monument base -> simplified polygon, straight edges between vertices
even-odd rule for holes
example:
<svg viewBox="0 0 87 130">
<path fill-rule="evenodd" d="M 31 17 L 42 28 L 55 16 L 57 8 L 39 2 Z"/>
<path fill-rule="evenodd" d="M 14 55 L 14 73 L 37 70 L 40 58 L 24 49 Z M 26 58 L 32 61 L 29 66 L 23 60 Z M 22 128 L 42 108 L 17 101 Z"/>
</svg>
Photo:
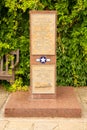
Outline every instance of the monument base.
<svg viewBox="0 0 87 130">
<path fill-rule="evenodd" d="M 11 94 L 7 103 L 5 107 L 5 112 L 4 110 L 5 117 L 81 117 L 81 107 L 78 101 L 74 91 L 74 88 L 70 87 L 57 87 L 57 92 L 56 99 L 32 99 L 29 93 L 30 92 L 15 92 Z"/>
</svg>

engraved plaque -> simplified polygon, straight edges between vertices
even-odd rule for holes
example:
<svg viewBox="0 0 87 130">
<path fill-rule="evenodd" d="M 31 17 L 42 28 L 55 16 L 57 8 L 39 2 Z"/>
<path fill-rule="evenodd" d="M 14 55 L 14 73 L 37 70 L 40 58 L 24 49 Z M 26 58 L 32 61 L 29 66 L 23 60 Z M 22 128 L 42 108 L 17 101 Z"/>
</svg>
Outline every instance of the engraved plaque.
<svg viewBox="0 0 87 130">
<path fill-rule="evenodd" d="M 30 84 L 31 88 L 32 98 L 51 98 L 51 99 L 56 97 L 56 77 L 56 20 L 57 12 L 55 11 L 30 11 L 30 69 Z"/>
<path fill-rule="evenodd" d="M 31 49 L 32 47 L 31 54 L 34 55 L 55 55 L 55 41 L 56 37 L 55 39 L 56 35 L 55 31 L 56 29 L 56 14 L 52 12 L 53 13 L 49 12 L 51 13 L 47 12 L 49 13 L 46 12 L 42 13 L 38 12 L 40 13 L 31 13 L 30 16 L 31 19 L 30 24 L 31 22 L 30 26 L 31 30 L 30 34 L 31 36 Z"/>
<path fill-rule="evenodd" d="M 38 65 L 40 66 L 36 65 L 32 65 L 32 93 L 42 94 L 46 93 L 44 94 L 50 94 L 51 92 L 51 94 L 55 93 L 55 65 Z"/>
</svg>

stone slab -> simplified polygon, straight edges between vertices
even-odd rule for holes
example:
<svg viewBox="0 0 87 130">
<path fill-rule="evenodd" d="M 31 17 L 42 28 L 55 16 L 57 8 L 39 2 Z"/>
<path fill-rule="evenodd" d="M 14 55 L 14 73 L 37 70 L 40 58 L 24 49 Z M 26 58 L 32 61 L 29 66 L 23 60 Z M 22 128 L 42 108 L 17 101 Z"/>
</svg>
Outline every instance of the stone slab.
<svg viewBox="0 0 87 130">
<path fill-rule="evenodd" d="M 56 78 L 54 77 L 56 77 L 55 70 L 56 69 L 55 65 L 33 65 L 31 66 L 32 74 L 32 80 L 31 84 L 32 88 L 32 93 L 35 94 L 55 94 L 55 82 Z"/>
<path fill-rule="evenodd" d="M 21 121 L 10 121 L 6 128 L 5 129 L 6 130 L 34 130 L 33 127 L 33 123 L 31 123 L 28 121 L 23 121 L 19 120 Z M 1 130 L 1 129 L 0 128 L 0 130 Z M 3 130 L 4 130 L 4 129 L 3 129 Z"/>
<path fill-rule="evenodd" d="M 30 37 L 31 43 L 31 49 L 32 47 L 31 51 L 32 55 L 55 55 L 55 51 L 56 35 L 56 11 L 30 11 L 30 33 L 31 39 Z"/>
<path fill-rule="evenodd" d="M 1 110 L 1 109 L 5 102 L 9 94 L 8 91 L 7 93 L 3 86 L 0 85 L 0 110 Z M 0 111 L 0 112 L 1 112 L 1 111 Z"/>
<path fill-rule="evenodd" d="M 59 130 L 86 130 L 85 127 L 85 126 L 84 122 L 80 121 L 68 120 L 69 121 L 65 120 L 64 121 L 60 121 L 59 126 Z"/>
<path fill-rule="evenodd" d="M 15 92 L 11 94 L 7 103 L 5 107 L 5 109 L 4 113 L 5 117 L 81 117 L 81 107 L 79 102 L 78 101 L 73 87 L 57 87 L 57 92 L 56 99 L 32 99 L 30 94 L 28 93 L 30 92 Z"/>
<path fill-rule="evenodd" d="M 46 130 L 44 129 L 49 130 L 60 130 L 58 128 L 58 124 L 57 123 L 49 122 L 51 123 L 47 122 L 48 123 L 44 122 L 39 122 L 41 123 L 35 123 L 34 130 Z"/>
<path fill-rule="evenodd" d="M 4 120 L 0 120 L 0 130 L 5 130 L 6 127 L 8 123 L 8 121 L 6 120 L 2 121 Z"/>
</svg>

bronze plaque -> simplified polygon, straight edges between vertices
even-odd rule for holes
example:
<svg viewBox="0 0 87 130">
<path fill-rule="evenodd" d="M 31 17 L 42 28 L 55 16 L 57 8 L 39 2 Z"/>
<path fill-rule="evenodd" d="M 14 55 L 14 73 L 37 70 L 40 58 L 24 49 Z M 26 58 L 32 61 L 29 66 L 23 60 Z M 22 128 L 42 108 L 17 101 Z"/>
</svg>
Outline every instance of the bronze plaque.
<svg viewBox="0 0 87 130">
<path fill-rule="evenodd" d="M 37 93 L 42 94 L 51 94 L 55 93 L 55 65 L 33 65 L 31 66 L 32 76 L 32 83 L 31 81 L 32 85 L 32 91 L 33 95 L 35 93 L 39 94 Z"/>
<path fill-rule="evenodd" d="M 55 39 L 56 35 L 56 13 L 54 12 L 47 12 L 43 11 L 45 12 L 38 12 L 40 13 L 34 12 L 36 13 L 30 13 L 30 24 L 31 22 L 30 26 L 31 44 L 31 54 L 34 55 L 55 55 L 55 44 L 56 40 L 55 42 L 56 37 Z"/>
</svg>

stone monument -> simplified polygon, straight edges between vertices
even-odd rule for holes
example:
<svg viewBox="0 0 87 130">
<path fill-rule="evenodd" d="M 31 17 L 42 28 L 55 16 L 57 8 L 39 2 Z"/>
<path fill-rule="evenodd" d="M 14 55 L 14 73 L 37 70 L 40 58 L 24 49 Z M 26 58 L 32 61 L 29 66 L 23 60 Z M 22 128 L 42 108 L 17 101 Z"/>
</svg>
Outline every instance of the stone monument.
<svg viewBox="0 0 87 130">
<path fill-rule="evenodd" d="M 29 92 L 16 92 L 11 94 L 9 99 L 5 107 L 5 113 L 4 113 L 6 117 L 81 117 L 81 108 L 74 91 L 74 88 L 69 86 L 70 87 L 56 87 L 56 21 L 57 15 L 56 11 L 30 11 L 30 87 Z"/>
<path fill-rule="evenodd" d="M 30 40 L 31 44 L 30 51 L 30 58 L 31 76 L 31 85 L 32 97 L 35 98 L 55 98 L 56 94 L 56 59 L 56 11 L 31 11 L 30 14 Z"/>
</svg>

